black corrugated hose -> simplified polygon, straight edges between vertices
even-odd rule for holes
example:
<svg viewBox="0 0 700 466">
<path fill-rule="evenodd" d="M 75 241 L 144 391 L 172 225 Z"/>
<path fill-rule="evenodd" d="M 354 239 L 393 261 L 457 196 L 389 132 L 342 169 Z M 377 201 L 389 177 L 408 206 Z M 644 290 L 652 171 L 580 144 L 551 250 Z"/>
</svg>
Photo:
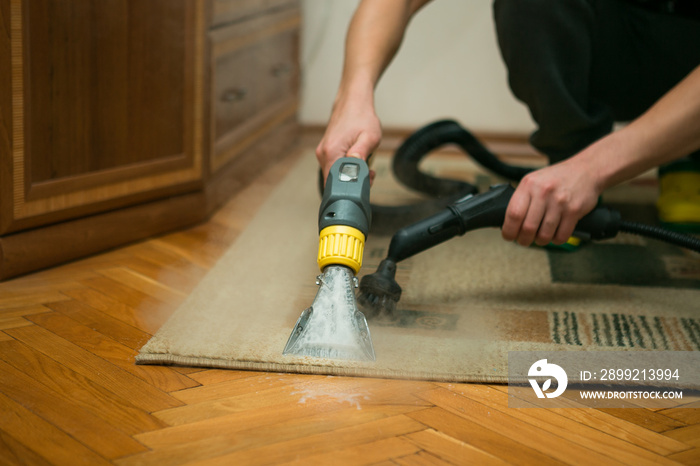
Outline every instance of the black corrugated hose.
<svg viewBox="0 0 700 466">
<path fill-rule="evenodd" d="M 500 160 L 473 135 L 454 120 L 441 120 L 421 128 L 408 137 L 398 149 L 393 160 L 393 170 L 398 180 L 407 186 L 430 195 L 437 196 L 470 190 L 476 194 L 477 188 L 467 183 L 460 181 L 437 178 L 423 173 L 418 170 L 418 165 L 422 159 L 432 151 L 447 144 L 455 144 L 482 166 L 488 170 L 512 181 L 518 181 L 535 168 L 508 165 Z"/>
<path fill-rule="evenodd" d="M 478 187 L 464 181 L 435 177 L 420 171 L 418 166 L 423 159 L 438 148 L 450 144 L 456 145 L 483 167 L 500 176 L 512 181 L 518 181 L 535 168 L 514 166 L 503 163 L 474 136 L 454 120 L 440 120 L 425 126 L 410 135 L 397 150 L 393 158 L 392 169 L 397 180 L 407 187 L 438 199 L 405 206 L 384 206 L 372 204 L 373 214 L 372 230 L 379 233 L 388 233 L 433 214 L 466 195 L 478 193 Z"/>
<path fill-rule="evenodd" d="M 700 252 L 700 239 L 696 237 L 668 230 L 660 227 L 633 222 L 621 221 L 619 231 L 633 234 L 663 241 L 681 247 L 698 252 Z"/>
</svg>

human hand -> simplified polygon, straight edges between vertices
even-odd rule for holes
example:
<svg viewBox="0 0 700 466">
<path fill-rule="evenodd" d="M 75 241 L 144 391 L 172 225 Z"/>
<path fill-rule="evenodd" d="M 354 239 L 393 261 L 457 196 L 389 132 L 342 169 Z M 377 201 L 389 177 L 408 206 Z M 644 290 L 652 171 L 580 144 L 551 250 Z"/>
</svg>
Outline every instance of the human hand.
<svg viewBox="0 0 700 466">
<path fill-rule="evenodd" d="M 380 121 L 375 113 L 372 105 L 363 105 L 355 102 L 348 104 L 339 102 L 334 109 L 325 133 L 321 141 L 316 148 L 316 156 L 323 173 L 324 182 L 327 177 L 331 167 L 336 160 L 345 156 L 361 158 L 366 161 L 379 144 L 382 133 Z M 374 180 L 375 172 L 370 169 L 370 182 Z"/>
<path fill-rule="evenodd" d="M 583 166 L 574 158 L 533 172 L 525 176 L 518 186 L 509 203 L 502 229 L 502 237 L 508 241 L 514 241 L 523 246 L 528 246 L 534 243 L 541 246 L 551 243 L 564 244 L 572 234 L 577 223 L 581 218 L 595 208 L 599 196 L 602 191 L 591 167 Z"/>
</svg>

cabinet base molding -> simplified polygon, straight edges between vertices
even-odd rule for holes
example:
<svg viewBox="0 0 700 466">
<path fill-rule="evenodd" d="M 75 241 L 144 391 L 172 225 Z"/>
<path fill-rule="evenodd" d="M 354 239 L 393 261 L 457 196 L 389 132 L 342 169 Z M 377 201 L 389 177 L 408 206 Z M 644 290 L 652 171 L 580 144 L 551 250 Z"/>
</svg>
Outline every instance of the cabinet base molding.
<svg viewBox="0 0 700 466">
<path fill-rule="evenodd" d="M 92 216 L 64 222 L 0 237 L 0 280 L 4 280 L 38 270 L 53 266 L 140 240 L 190 226 L 206 219 L 205 196 L 200 192 L 178 196 Z"/>
</svg>

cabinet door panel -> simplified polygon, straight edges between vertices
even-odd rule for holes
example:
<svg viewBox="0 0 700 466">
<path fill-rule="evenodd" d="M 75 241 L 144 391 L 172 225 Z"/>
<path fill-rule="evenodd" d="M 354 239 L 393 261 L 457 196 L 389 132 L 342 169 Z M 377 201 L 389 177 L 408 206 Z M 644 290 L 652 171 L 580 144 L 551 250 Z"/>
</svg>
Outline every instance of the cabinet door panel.
<svg viewBox="0 0 700 466">
<path fill-rule="evenodd" d="M 0 51 L 0 66 L 9 65 L 12 70 L 11 83 L 12 118 L 10 171 L 13 187 L 12 199 L 1 198 L 0 233 L 22 229 L 120 207 L 194 189 L 202 183 L 202 151 L 204 23 L 204 2 L 193 0 L 91 0 L 71 2 L 56 0 L 33 1 L 3 0 L 10 13 L 10 51 Z"/>
</svg>

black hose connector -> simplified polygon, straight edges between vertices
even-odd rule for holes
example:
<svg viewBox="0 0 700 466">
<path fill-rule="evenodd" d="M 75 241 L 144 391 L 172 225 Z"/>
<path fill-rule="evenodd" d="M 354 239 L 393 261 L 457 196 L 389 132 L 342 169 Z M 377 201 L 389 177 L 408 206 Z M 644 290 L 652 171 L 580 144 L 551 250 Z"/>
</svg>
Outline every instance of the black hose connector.
<svg viewBox="0 0 700 466">
<path fill-rule="evenodd" d="M 599 206 L 577 222 L 573 235 L 584 240 L 600 240 L 614 238 L 620 230 L 620 226 L 622 222 L 620 212 L 605 206 Z"/>
</svg>

